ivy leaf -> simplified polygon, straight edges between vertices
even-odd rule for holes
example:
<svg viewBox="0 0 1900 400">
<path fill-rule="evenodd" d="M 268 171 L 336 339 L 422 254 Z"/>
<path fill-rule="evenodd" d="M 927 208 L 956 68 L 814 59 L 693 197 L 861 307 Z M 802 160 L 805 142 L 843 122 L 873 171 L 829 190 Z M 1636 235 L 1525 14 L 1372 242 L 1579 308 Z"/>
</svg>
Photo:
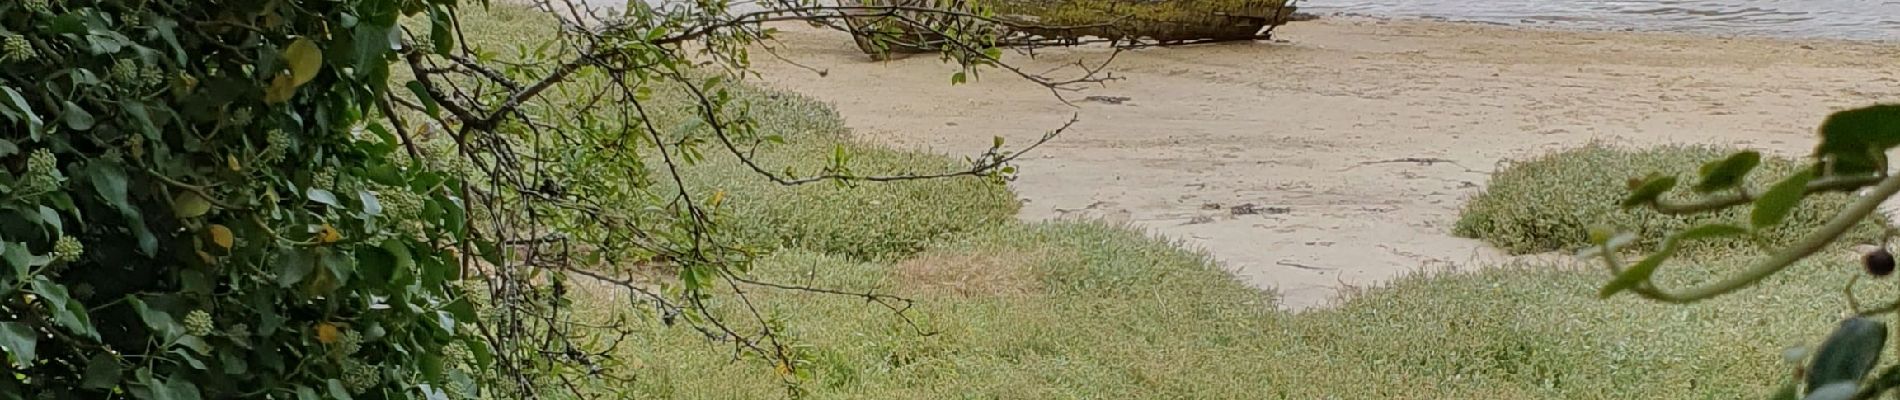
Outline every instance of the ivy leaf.
<svg viewBox="0 0 1900 400">
<path fill-rule="evenodd" d="M 1777 225 L 1783 221 L 1800 202 L 1806 193 L 1806 186 L 1815 176 L 1811 168 L 1797 172 L 1772 186 L 1756 200 L 1750 216 L 1752 225 L 1757 229 L 1763 229 Z"/>
<path fill-rule="evenodd" d="M 44 122 L 33 110 L 23 95 L 10 86 L 0 86 L 0 95 L 4 95 L 6 101 L 0 104 L 9 106 L 0 115 L 6 115 L 17 121 L 24 120 L 28 125 L 28 130 L 32 133 L 31 137 L 37 139 L 42 129 Z"/>
<path fill-rule="evenodd" d="M 349 393 L 349 392 L 340 380 L 336 379 L 327 379 L 327 387 L 332 399 L 337 400 L 353 400 Z"/>
<path fill-rule="evenodd" d="M 70 101 L 64 102 L 63 120 L 68 128 L 79 131 L 89 130 L 95 125 L 95 119 L 93 115 L 77 104 Z"/>
<path fill-rule="evenodd" d="M 29 325 L 19 322 L 0 322 L 0 349 L 11 355 L 14 360 L 14 366 L 21 370 L 31 367 L 36 358 L 37 335 Z"/>
<path fill-rule="evenodd" d="M 208 213 L 212 206 L 208 199 L 194 191 L 183 191 L 175 198 L 173 203 L 175 216 L 182 219 L 199 217 Z"/>
<path fill-rule="evenodd" d="M 1884 323 L 1861 317 L 1854 317 L 1843 321 L 1819 347 L 1809 367 L 1806 383 L 1810 399 L 1821 387 L 1836 383 L 1857 383 L 1877 364 L 1888 333 Z"/>
<path fill-rule="evenodd" d="M 1626 269 L 1614 278 L 1599 291 L 1599 297 L 1608 297 L 1629 289 L 1651 278 L 1660 265 L 1674 255 L 1682 243 L 1689 241 L 1746 234 L 1748 230 L 1740 227 L 1724 224 L 1708 224 L 1695 227 L 1678 233 L 1668 238 L 1658 250 Z"/>
<path fill-rule="evenodd" d="M 88 361 L 81 386 L 83 389 L 100 390 L 110 389 L 118 385 L 123 373 L 123 366 L 113 357 L 107 354 L 102 353 L 94 356 Z"/>
<path fill-rule="evenodd" d="M 277 75 L 271 82 L 265 91 L 264 101 L 268 104 L 276 104 L 288 101 L 294 94 L 297 88 L 293 78 L 290 74 L 286 73 Z"/>
<path fill-rule="evenodd" d="M 48 309 L 52 314 L 54 322 L 70 331 L 95 340 L 99 339 L 99 335 L 91 322 L 84 304 L 71 299 L 66 287 L 48 280 L 43 276 L 35 278 L 31 283 L 31 291 L 47 303 Z"/>
<path fill-rule="evenodd" d="M 171 379 L 164 384 L 162 388 L 154 388 L 154 394 L 157 399 L 184 400 L 201 400 L 202 396 L 196 385 L 192 380 L 188 379 L 176 378 L 178 379 Z M 161 397 L 158 393 L 164 393 Z"/>
<path fill-rule="evenodd" d="M 1639 181 L 1632 181 L 1632 194 L 1624 199 L 1620 205 L 1624 208 L 1630 208 L 1650 203 L 1658 199 L 1663 194 L 1674 188 L 1679 180 L 1673 176 L 1653 176 Z"/>
<path fill-rule="evenodd" d="M 1859 384 L 1852 382 L 1837 382 L 1820 387 L 1813 390 L 1805 397 L 1801 400 L 1852 400 L 1859 390 Z"/>
<path fill-rule="evenodd" d="M 313 201 L 333 207 L 340 207 L 340 203 L 333 192 L 319 188 L 313 187 L 306 189 L 306 198 Z"/>
<path fill-rule="evenodd" d="M 1814 156 L 1825 161 L 1829 167 L 1827 172 L 1837 175 L 1849 175 L 1880 172 L 1887 163 L 1885 151 L 1900 144 L 1900 104 L 1887 104 L 1842 111 L 1830 115 L 1819 128 L 1821 143 L 1817 146 Z"/>
<path fill-rule="evenodd" d="M 213 243 L 225 250 L 230 250 L 234 244 L 234 236 L 231 230 L 226 226 L 219 224 L 213 224 L 206 229 Z"/>
<path fill-rule="evenodd" d="M 359 201 L 362 205 L 365 214 L 372 216 L 378 216 L 382 215 L 383 209 L 378 198 L 374 192 L 367 190 L 359 190 L 358 195 Z"/>
<path fill-rule="evenodd" d="M 27 275 L 33 263 L 31 251 L 22 243 L 16 242 L 8 242 L 4 244 L 4 251 L 0 253 L 0 258 L 4 258 L 5 262 L 11 267 L 12 273 L 12 280 L 21 281 L 28 279 Z M 0 295 L 10 294 L 1 291 Z"/>
<path fill-rule="evenodd" d="M 423 106 L 426 113 L 432 117 L 440 117 L 440 109 L 439 105 L 433 97 L 429 95 L 424 85 L 418 81 L 410 81 L 405 85 Z"/>
<path fill-rule="evenodd" d="M 384 57 L 390 50 L 392 43 L 390 37 L 392 26 L 372 21 L 360 21 L 354 28 L 351 35 L 352 53 L 355 62 L 354 66 L 355 75 L 359 78 L 371 77 L 377 75 L 379 71 L 386 71 L 387 63 Z"/>
<path fill-rule="evenodd" d="M 434 49 L 439 55 L 451 55 L 455 48 L 455 39 L 453 33 L 454 16 L 448 8 L 440 4 L 431 5 L 430 13 L 431 25 L 431 37 Z"/>
<path fill-rule="evenodd" d="M 1708 193 L 1732 188 L 1738 186 L 1749 173 L 1760 164 L 1761 156 L 1759 152 L 1753 151 L 1741 151 L 1721 160 L 1708 163 L 1701 167 L 1701 181 L 1691 189 L 1699 193 Z"/>
<path fill-rule="evenodd" d="M 124 217 L 138 242 L 139 250 L 146 255 L 156 254 L 157 241 L 155 236 L 144 223 L 142 213 L 128 200 L 128 189 L 127 176 L 121 167 L 117 164 L 101 162 L 95 162 L 87 164 L 86 173 L 95 192 Z"/>
<path fill-rule="evenodd" d="M 279 288 L 289 288 L 303 281 L 314 269 L 314 260 L 312 256 L 304 252 L 293 250 L 281 251 L 280 256 L 275 264 L 277 268 L 275 272 Z"/>
<path fill-rule="evenodd" d="M 314 79 L 321 69 L 323 61 L 321 50 L 309 38 L 298 38 L 287 47 L 283 55 L 290 69 L 291 83 L 292 88 L 299 87 Z"/>
<path fill-rule="evenodd" d="M 135 297 L 128 297 L 127 301 L 133 305 L 135 311 L 148 328 L 159 333 L 161 338 L 169 341 L 182 335 L 183 327 L 166 311 L 151 308 L 142 300 Z"/>
</svg>

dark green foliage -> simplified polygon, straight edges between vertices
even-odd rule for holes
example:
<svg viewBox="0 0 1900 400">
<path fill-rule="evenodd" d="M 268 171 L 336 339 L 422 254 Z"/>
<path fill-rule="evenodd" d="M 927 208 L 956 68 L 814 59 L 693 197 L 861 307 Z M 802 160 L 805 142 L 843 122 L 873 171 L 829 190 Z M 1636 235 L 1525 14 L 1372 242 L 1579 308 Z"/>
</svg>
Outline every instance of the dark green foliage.
<svg viewBox="0 0 1900 400">
<path fill-rule="evenodd" d="M 446 284 L 456 277 L 456 261 L 440 250 L 463 231 L 457 177 L 390 160 L 400 143 L 371 111 L 386 89 L 398 17 L 420 15 L 444 19 L 453 1 L 28 0 L 0 3 L 0 173 L 0 345 L 9 369 L 0 376 L 0 399 L 77 398 L 416 398 L 466 395 L 474 362 L 442 359 L 443 348 L 482 344 L 460 325 L 475 316 Z M 436 32 L 437 48 L 453 42 L 444 32 Z"/>
<path fill-rule="evenodd" d="M 1861 317 L 1854 317 L 1843 321 L 1835 331 L 1821 344 L 1808 369 L 1806 383 L 1809 394 L 1827 385 L 1838 383 L 1857 383 L 1877 365 L 1886 340 L 1887 329 L 1884 323 Z"/>
</svg>

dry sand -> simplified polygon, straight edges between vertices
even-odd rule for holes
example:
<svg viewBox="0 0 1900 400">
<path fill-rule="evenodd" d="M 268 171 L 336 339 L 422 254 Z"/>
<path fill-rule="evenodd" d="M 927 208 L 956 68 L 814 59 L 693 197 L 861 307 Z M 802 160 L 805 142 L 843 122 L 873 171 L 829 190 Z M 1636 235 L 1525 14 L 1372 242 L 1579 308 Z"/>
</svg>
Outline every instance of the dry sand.
<svg viewBox="0 0 1900 400">
<path fill-rule="evenodd" d="M 873 141 L 952 154 L 976 154 L 997 134 L 1023 144 L 1079 113 L 1081 120 L 1069 133 L 1020 163 L 1024 171 L 1013 187 L 1026 202 L 1023 219 L 1087 217 L 1127 221 L 1209 251 L 1244 281 L 1278 290 L 1290 310 L 1325 306 L 1344 288 L 1376 285 L 1416 270 L 1470 268 L 1496 262 L 1504 256 L 1484 244 L 1448 233 L 1462 201 L 1478 191 L 1498 162 L 1600 140 L 1637 145 L 1668 143 L 1727 143 L 1797 156 L 1812 146 L 1812 128 L 1832 109 L 1900 100 L 1900 47 L 1893 44 L 1724 38 L 1662 34 L 1561 32 L 1451 23 L 1350 18 L 1295 23 L 1279 30 L 1279 42 L 1234 43 L 1145 50 L 1121 54 L 1108 71 L 1126 79 L 1070 95 L 1074 106 L 1064 104 L 1040 87 L 996 70 L 967 85 L 949 85 L 952 68 L 931 55 L 875 63 L 854 49 L 846 35 L 787 25 L 779 53 L 800 64 L 829 72 L 824 76 L 763 55 L 754 56 L 766 83 L 834 103 L 853 129 Z M 1010 60 L 1034 72 L 1108 55 L 1107 49 L 1059 50 Z M 1086 96 L 1127 97 L 1121 105 L 1081 100 Z M 1233 207 L 1252 204 L 1257 214 L 1235 214 Z M 1386 161 L 1403 159 L 1450 160 L 1436 163 Z"/>
</svg>

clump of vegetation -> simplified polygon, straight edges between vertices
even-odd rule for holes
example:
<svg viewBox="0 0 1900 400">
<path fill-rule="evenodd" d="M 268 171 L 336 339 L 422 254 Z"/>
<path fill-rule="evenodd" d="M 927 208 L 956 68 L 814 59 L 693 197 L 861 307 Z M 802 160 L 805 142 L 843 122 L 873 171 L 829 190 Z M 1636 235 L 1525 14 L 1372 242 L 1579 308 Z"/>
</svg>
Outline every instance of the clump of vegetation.
<svg viewBox="0 0 1900 400">
<path fill-rule="evenodd" d="M 787 248 L 806 249 L 864 260 L 890 260 L 912 254 L 934 239 L 965 233 L 1013 219 L 1020 205 L 1007 187 L 992 179 L 968 177 L 921 181 L 843 185 L 836 184 L 785 186 L 769 181 L 729 158 L 719 157 L 688 170 L 688 184 L 701 187 L 704 192 L 726 192 L 721 212 L 731 222 L 726 228 L 742 243 L 762 249 Z M 768 148 L 755 157 L 767 165 L 816 170 L 824 161 L 810 156 L 842 147 L 853 156 L 852 168 L 860 173 L 895 174 L 963 167 L 940 156 L 866 146 L 847 141 L 811 140 Z"/>
<path fill-rule="evenodd" d="M 1511 163 L 1491 177 L 1486 189 L 1466 203 L 1452 231 L 1459 236 L 1477 238 L 1514 254 L 1577 249 L 1589 245 L 1588 230 L 1594 226 L 1614 227 L 1635 233 L 1638 248 L 1655 248 L 1667 234 L 1707 222 L 1745 222 L 1747 209 L 1689 215 L 1667 215 L 1646 209 L 1627 209 L 1621 206 L 1632 179 L 1644 178 L 1638 174 L 1654 171 L 1671 176 L 1693 176 L 1704 164 L 1727 153 L 1724 149 L 1702 146 L 1665 146 L 1643 149 L 1632 149 L 1598 143 Z M 1852 198 L 1844 194 L 1818 195 L 1794 211 L 1786 223 L 1774 228 L 1775 234 L 1763 235 L 1771 241 L 1792 239 L 1795 234 L 1818 226 Z M 1767 184 L 1804 166 L 1787 159 L 1763 158 L 1760 170 L 1748 177 L 1747 187 L 1758 192 Z M 1755 246 L 1752 242 L 1737 240 L 1698 242 L 1698 248 L 1730 250 Z M 1870 224 L 1854 232 L 1850 241 L 1871 239 L 1876 231 Z M 1693 191 L 1687 185 L 1668 194 L 1672 198 L 1690 195 Z"/>
</svg>

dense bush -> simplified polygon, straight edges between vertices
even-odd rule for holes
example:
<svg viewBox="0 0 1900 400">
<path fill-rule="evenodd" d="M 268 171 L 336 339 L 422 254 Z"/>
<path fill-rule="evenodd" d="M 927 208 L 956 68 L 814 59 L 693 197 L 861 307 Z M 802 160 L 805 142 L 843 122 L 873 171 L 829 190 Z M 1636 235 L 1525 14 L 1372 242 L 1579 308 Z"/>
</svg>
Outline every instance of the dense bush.
<svg viewBox="0 0 1900 400">
<path fill-rule="evenodd" d="M 1587 231 L 1590 226 L 1605 225 L 1637 233 L 1640 248 L 1654 248 L 1666 235 L 1688 227 L 1711 222 L 1745 222 L 1748 209 L 1682 216 L 1668 216 L 1646 209 L 1623 210 L 1619 205 L 1629 193 L 1628 181 L 1652 170 L 1689 178 L 1706 162 L 1724 157 L 1729 151 L 1713 147 L 1667 146 L 1639 150 L 1594 143 L 1580 148 L 1547 154 L 1508 165 L 1493 175 L 1484 191 L 1468 201 L 1454 227 L 1455 235 L 1478 238 L 1515 254 L 1574 249 L 1587 245 Z M 1772 229 L 1768 238 L 1785 241 L 1817 226 L 1851 199 L 1845 194 L 1817 195 L 1795 210 L 1786 223 Z M 1802 167 L 1787 159 L 1764 158 L 1761 170 L 1749 176 L 1750 187 L 1755 190 Z M 1748 243 L 1733 241 L 1711 241 L 1696 244 L 1705 248 L 1753 247 Z M 1854 232 L 1854 241 L 1873 237 L 1872 226 Z M 1671 195 L 1684 195 L 1690 191 L 1686 186 Z"/>
<path fill-rule="evenodd" d="M 413 163 L 391 162 L 401 143 L 372 113 L 386 89 L 398 18 L 416 15 L 446 27 L 454 1 L 270 2 L 175 0 L 124 1 L 26 0 L 0 3 L 0 179 L 0 272 L 0 344 L 8 367 L 0 377 L 0 399 L 126 397 L 148 399 L 247 398 L 439 398 L 465 398 L 489 352 L 461 323 L 473 321 L 472 311 L 446 283 L 456 278 L 456 261 L 440 249 L 457 242 L 463 224 L 456 179 Z M 422 37 L 441 48 L 453 45 L 446 28 Z"/>
</svg>

